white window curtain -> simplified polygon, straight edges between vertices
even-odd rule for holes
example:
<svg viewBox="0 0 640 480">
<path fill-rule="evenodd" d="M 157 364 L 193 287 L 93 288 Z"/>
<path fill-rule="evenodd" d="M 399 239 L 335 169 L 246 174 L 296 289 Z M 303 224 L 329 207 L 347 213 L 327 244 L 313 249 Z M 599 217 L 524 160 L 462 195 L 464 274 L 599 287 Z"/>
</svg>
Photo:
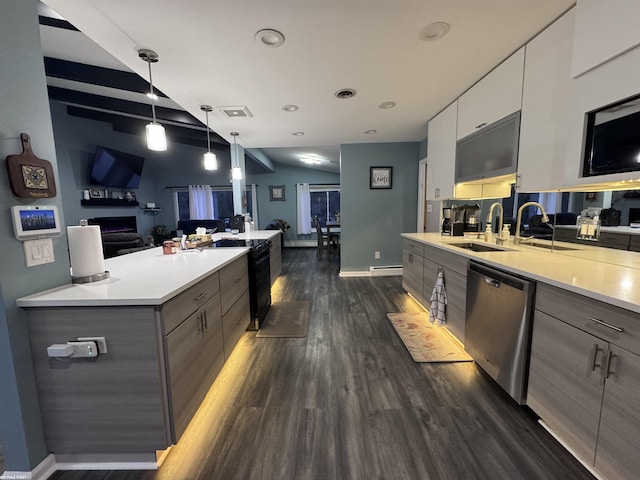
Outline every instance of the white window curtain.
<svg viewBox="0 0 640 480">
<path fill-rule="evenodd" d="M 212 190 L 210 185 L 189 185 L 189 205 L 190 219 L 215 219 Z"/>
<path fill-rule="evenodd" d="M 538 202 L 542 205 L 546 212 L 546 213 L 551 214 L 555 213 L 556 209 L 557 193 L 555 192 L 541 192 L 539 195 Z"/>
<path fill-rule="evenodd" d="M 257 188 L 256 184 L 251 184 L 251 190 L 252 196 L 251 194 L 252 202 L 252 220 L 257 229 L 259 225 L 258 212 L 257 189 Z"/>
<path fill-rule="evenodd" d="M 310 187 L 308 183 L 303 183 L 301 184 L 297 184 L 297 224 L 298 234 L 303 235 L 312 234 L 311 225 L 311 202 Z"/>
</svg>

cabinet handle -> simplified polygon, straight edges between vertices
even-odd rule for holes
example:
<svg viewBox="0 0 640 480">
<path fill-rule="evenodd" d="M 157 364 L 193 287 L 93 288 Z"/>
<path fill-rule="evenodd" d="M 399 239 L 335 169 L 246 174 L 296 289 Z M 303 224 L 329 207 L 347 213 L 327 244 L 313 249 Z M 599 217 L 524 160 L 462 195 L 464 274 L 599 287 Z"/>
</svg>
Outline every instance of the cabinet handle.
<svg viewBox="0 0 640 480">
<path fill-rule="evenodd" d="M 207 293 L 206 292 L 202 292 L 201 294 L 197 296 L 194 300 L 197 302 L 201 300 L 201 299 L 207 295 Z"/>
<path fill-rule="evenodd" d="M 606 379 L 608 379 L 610 375 L 616 375 L 616 371 L 612 371 L 611 367 L 615 358 L 617 358 L 617 356 L 613 354 L 611 350 L 609 350 L 607 354 L 605 365 L 604 373 L 602 382 L 603 384 Z"/>
<path fill-rule="evenodd" d="M 199 316 L 198 324 L 197 328 L 198 332 L 204 332 L 204 327 L 202 315 L 201 313 Z"/>
<path fill-rule="evenodd" d="M 591 367 L 591 371 L 595 371 L 596 368 L 601 368 L 602 366 L 601 364 L 597 364 L 597 361 L 598 351 L 603 349 L 600 349 L 597 343 L 594 343 L 593 350 L 592 349 Z"/>
<path fill-rule="evenodd" d="M 203 326 L 204 324 L 203 331 L 208 330 L 207 313 L 207 312 L 205 309 L 203 312 Z"/>
<path fill-rule="evenodd" d="M 603 321 L 593 317 L 588 317 L 589 319 L 590 320 L 598 324 L 614 330 L 618 332 L 624 332 L 624 328 L 616 326 Z"/>
<path fill-rule="evenodd" d="M 485 122 L 484 122 L 480 124 L 475 127 L 477 129 L 482 128 L 488 124 Z"/>
</svg>

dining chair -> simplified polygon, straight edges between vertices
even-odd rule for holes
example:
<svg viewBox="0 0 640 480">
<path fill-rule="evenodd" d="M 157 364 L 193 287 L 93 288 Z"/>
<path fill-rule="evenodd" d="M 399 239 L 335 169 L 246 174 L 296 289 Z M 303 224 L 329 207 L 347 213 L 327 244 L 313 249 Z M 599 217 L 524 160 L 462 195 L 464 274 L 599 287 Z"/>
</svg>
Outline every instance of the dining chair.
<svg viewBox="0 0 640 480">
<path fill-rule="evenodd" d="M 313 216 L 313 223 L 315 227 L 317 235 L 317 257 L 321 259 L 323 254 L 324 249 L 328 252 L 334 252 L 338 251 L 339 243 L 339 233 L 332 233 L 328 234 L 322 230 L 318 216 Z"/>
</svg>

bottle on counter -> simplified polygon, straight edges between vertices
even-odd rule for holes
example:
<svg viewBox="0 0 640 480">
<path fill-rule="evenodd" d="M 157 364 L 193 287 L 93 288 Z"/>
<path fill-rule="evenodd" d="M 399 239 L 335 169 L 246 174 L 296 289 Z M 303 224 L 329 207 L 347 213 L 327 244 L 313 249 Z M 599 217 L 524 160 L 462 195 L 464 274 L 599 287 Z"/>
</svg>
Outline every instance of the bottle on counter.
<svg viewBox="0 0 640 480">
<path fill-rule="evenodd" d="M 484 236 L 484 241 L 487 242 L 492 242 L 493 238 L 493 235 L 491 229 L 491 224 L 487 224 L 485 229 Z"/>
<path fill-rule="evenodd" d="M 510 224 L 504 224 L 503 227 L 502 231 L 501 236 L 502 239 L 504 244 L 508 243 L 510 239 Z"/>
</svg>

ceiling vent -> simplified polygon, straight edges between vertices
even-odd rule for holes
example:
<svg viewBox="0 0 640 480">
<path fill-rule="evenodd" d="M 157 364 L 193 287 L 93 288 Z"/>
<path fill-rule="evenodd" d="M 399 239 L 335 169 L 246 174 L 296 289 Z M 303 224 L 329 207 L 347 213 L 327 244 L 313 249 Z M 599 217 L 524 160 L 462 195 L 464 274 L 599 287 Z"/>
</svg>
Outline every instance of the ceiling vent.
<svg viewBox="0 0 640 480">
<path fill-rule="evenodd" d="M 347 99 L 351 98 L 356 95 L 356 91 L 352 89 L 346 88 L 348 89 L 342 89 L 335 92 L 335 96 L 340 99 Z"/>
<path fill-rule="evenodd" d="M 252 113 L 249 110 L 246 106 L 218 106 L 217 109 L 224 114 L 227 118 L 244 118 L 253 117 Z"/>
</svg>

